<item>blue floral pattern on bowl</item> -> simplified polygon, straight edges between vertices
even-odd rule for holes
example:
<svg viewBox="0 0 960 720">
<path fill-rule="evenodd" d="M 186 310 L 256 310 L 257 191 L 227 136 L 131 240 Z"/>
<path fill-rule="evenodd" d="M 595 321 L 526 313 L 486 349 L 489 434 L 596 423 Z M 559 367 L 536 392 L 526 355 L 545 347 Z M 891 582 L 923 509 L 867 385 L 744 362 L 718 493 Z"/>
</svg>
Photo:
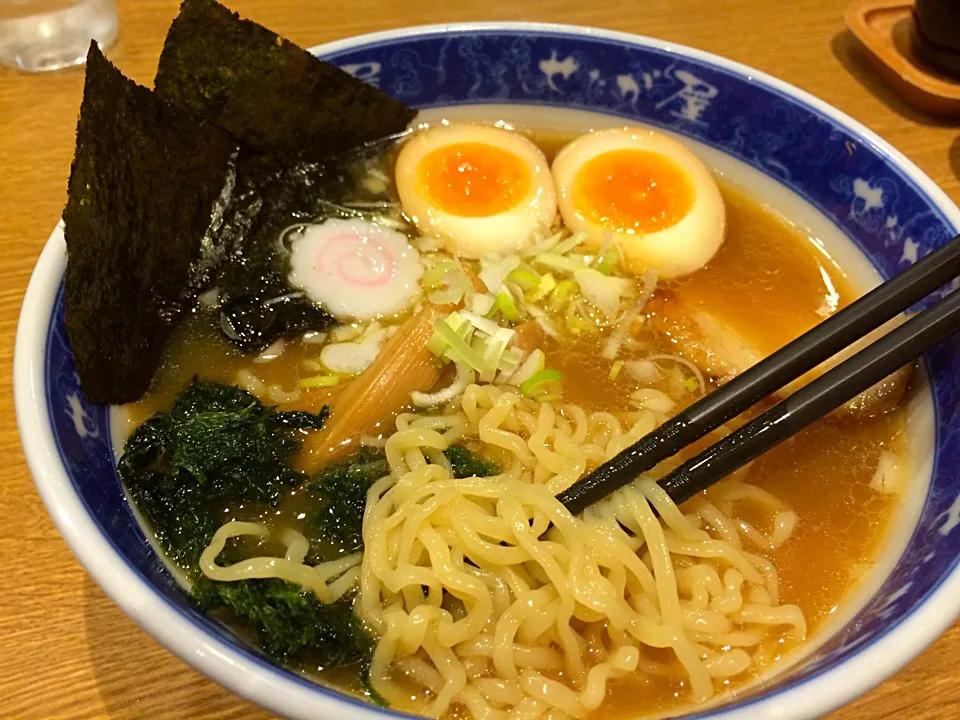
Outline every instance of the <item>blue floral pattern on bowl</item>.
<svg viewBox="0 0 960 720">
<path fill-rule="evenodd" d="M 740 159 L 803 196 L 856 242 L 885 276 L 889 276 L 957 233 L 944 214 L 881 148 L 844 127 L 815 106 L 805 104 L 766 83 L 703 60 L 622 40 L 561 32 L 480 28 L 456 33 L 439 32 L 369 43 L 335 53 L 327 59 L 417 108 L 484 103 L 523 103 L 597 111 L 668 129 L 707 144 Z M 738 701 L 742 706 L 807 680 L 862 650 L 897 625 L 931 594 L 957 564 L 960 554 L 960 339 L 954 338 L 933 349 L 925 358 L 933 386 L 938 432 L 932 482 L 914 537 L 888 579 L 853 621 L 788 678 Z M 54 306 L 46 345 L 45 388 L 53 434 L 71 482 L 100 530 L 121 557 L 157 592 L 201 629 L 234 646 L 241 653 L 258 655 L 216 623 L 195 610 L 148 543 L 126 499 L 115 472 L 108 409 L 88 404 L 80 390 L 63 324 L 63 289 Z"/>
</svg>

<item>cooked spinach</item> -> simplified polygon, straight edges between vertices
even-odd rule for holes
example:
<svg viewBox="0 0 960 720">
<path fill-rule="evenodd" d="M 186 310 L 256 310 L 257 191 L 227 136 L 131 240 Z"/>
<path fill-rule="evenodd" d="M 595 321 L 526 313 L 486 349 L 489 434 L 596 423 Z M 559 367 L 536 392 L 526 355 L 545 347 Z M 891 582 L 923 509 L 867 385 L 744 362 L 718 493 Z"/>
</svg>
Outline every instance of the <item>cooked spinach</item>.
<svg viewBox="0 0 960 720">
<path fill-rule="evenodd" d="M 306 477 L 289 466 L 288 460 L 300 447 L 299 430 L 321 428 L 326 416 L 326 409 L 315 415 L 302 412 L 277 412 L 240 388 L 194 380 L 176 399 L 169 412 L 155 414 L 129 437 L 118 466 L 119 474 L 147 518 L 168 555 L 189 573 L 194 572 L 200 554 L 221 522 L 223 504 L 241 502 L 276 505 L 283 490 L 300 484 Z"/>
<path fill-rule="evenodd" d="M 182 567 L 194 583 L 191 595 L 200 609 L 219 613 L 250 631 L 265 653 L 278 660 L 308 668 L 356 665 L 372 700 L 379 701 L 367 682 L 374 642 L 354 612 L 350 596 L 324 606 L 312 592 L 278 579 L 253 579 L 230 582 L 213 581 L 198 573 L 198 558 L 223 520 L 223 507 L 240 503 L 275 506 L 284 491 L 304 483 L 307 497 L 315 504 L 312 561 L 322 559 L 323 548 L 334 548 L 333 556 L 362 550 L 362 523 L 367 491 L 374 482 L 390 473 L 386 457 L 381 450 L 365 449 L 309 479 L 289 466 L 290 456 L 300 448 L 300 431 L 321 428 L 327 413 L 278 412 L 239 388 L 194 380 L 175 400 L 170 410 L 150 417 L 127 441 L 118 472 L 172 560 Z M 461 445 L 444 451 L 457 478 L 499 473 L 497 466 Z"/>
<path fill-rule="evenodd" d="M 345 461 L 325 469 L 307 482 L 306 489 L 317 504 L 317 509 L 312 513 L 311 525 L 334 546 L 339 553 L 347 554 L 361 551 L 363 547 L 362 524 L 367 492 L 372 484 L 389 473 L 387 460 L 381 451 L 363 448 Z"/>
<path fill-rule="evenodd" d="M 453 445 L 444 451 L 444 455 L 451 464 L 454 477 L 460 479 L 471 477 L 487 477 L 500 474 L 502 470 L 497 464 L 470 450 L 462 445 Z"/>
<path fill-rule="evenodd" d="M 201 577 L 193 586 L 192 596 L 200 609 L 207 611 L 228 610 L 234 618 L 243 622 L 253 633 L 265 653 L 278 660 L 307 662 L 328 668 L 368 662 L 373 648 L 373 641 L 353 612 L 351 598 L 342 598 L 328 605 L 321 604 L 313 592 L 279 579 L 252 579 L 233 582 L 220 582 Z"/>
</svg>

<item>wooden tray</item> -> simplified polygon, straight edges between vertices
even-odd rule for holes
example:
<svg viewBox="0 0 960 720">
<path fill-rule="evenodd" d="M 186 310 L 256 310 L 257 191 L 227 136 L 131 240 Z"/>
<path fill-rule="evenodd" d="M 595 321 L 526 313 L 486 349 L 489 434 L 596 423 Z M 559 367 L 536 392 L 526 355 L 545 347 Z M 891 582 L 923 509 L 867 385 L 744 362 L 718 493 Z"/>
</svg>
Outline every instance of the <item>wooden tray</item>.
<svg viewBox="0 0 960 720">
<path fill-rule="evenodd" d="M 862 45 L 872 64 L 885 79 L 908 103 L 933 115 L 960 117 L 960 82 L 926 66 L 917 57 L 913 47 L 912 0 L 856 0 L 845 10 L 845 22 L 850 31 Z"/>
</svg>

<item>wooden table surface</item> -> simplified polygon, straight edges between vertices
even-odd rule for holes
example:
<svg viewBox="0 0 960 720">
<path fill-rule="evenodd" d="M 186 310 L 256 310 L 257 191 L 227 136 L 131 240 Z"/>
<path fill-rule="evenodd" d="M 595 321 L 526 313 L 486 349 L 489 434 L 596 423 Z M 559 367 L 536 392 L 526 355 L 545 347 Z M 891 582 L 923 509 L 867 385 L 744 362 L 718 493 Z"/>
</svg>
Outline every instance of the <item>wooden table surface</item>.
<svg viewBox="0 0 960 720">
<path fill-rule="evenodd" d="M 83 78 L 81 69 L 34 77 L 0 69 L 0 396 L 6 401 L 0 415 L 0 567 L 4 571 L 0 596 L 0 719 L 111 718 L 118 720 L 208 718 L 266 718 L 270 715 L 239 699 L 179 661 L 131 622 L 85 574 L 57 533 L 32 485 L 21 451 L 12 406 L 11 378 L 15 331 L 20 304 L 33 265 L 63 206 Z M 810 92 L 859 120 L 902 151 L 960 203 L 960 125 L 934 121 L 902 104 L 865 68 L 844 28 L 840 0 L 586 0 L 400 0 L 230 0 L 233 8 L 305 46 L 367 32 L 417 24 L 475 20 L 519 20 L 583 24 L 644 34 L 700 48 L 756 67 Z M 831 716 L 832 720 L 871 718 L 955 719 L 960 716 L 960 623 L 907 668 L 863 698 Z M 150 85 L 166 29 L 177 10 L 178 0 L 119 0 L 120 39 L 107 55 L 131 78 Z"/>
</svg>

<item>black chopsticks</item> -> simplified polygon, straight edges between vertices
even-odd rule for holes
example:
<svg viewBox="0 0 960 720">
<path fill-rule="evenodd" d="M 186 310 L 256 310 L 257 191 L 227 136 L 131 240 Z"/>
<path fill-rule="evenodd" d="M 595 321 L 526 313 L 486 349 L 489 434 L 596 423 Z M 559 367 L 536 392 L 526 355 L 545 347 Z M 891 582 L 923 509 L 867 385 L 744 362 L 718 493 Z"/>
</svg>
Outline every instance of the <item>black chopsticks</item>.
<svg viewBox="0 0 960 720">
<path fill-rule="evenodd" d="M 660 463 L 868 334 L 960 274 L 960 236 L 956 237 L 830 318 L 678 414 L 558 495 L 558 499 L 575 515 Z M 670 473 L 659 482 L 675 502 L 681 503 L 876 383 L 960 328 L 960 293 L 954 293 L 919 314 Z"/>
</svg>

